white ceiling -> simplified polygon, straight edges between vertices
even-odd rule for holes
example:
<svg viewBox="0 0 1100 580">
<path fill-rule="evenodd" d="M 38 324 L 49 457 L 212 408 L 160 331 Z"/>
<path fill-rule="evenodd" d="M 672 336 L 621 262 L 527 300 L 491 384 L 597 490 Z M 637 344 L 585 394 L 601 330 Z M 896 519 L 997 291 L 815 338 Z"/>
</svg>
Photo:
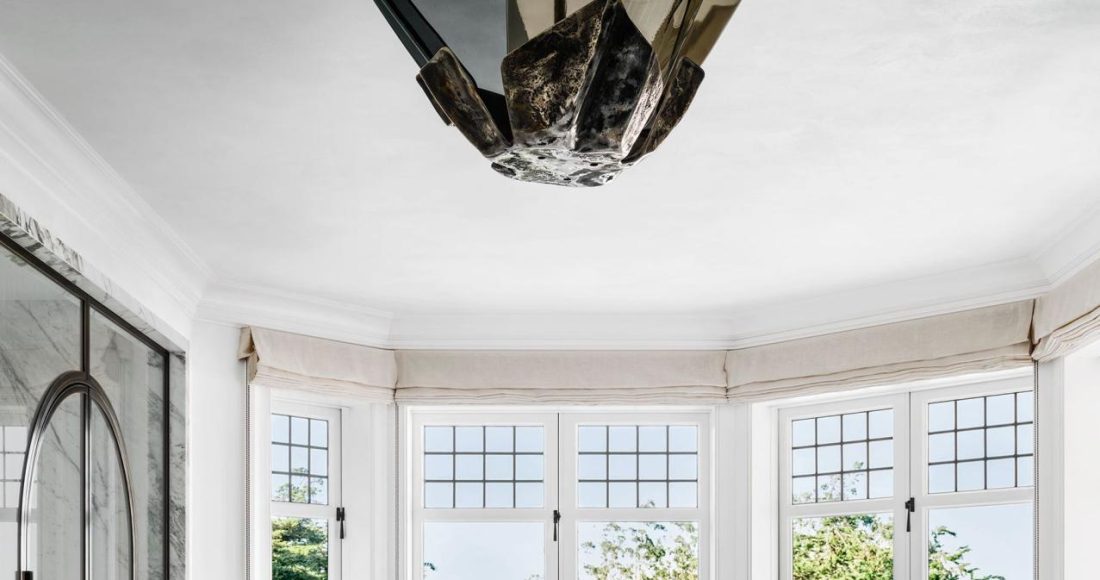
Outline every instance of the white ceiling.
<svg viewBox="0 0 1100 580">
<path fill-rule="evenodd" d="M 892 0 L 828 3 L 806 0 L 746 0 L 706 65 L 708 76 L 691 111 L 660 151 L 604 189 L 566 189 L 517 183 L 498 176 L 457 131 L 442 125 L 414 81 L 415 67 L 370 0 L 170 0 L 0 0 L 0 51 L 213 269 L 219 288 L 307 300 L 410 321 L 445 313 L 477 333 L 472 316 L 538 315 L 590 317 L 621 314 L 727 316 L 743 323 L 768 312 L 781 318 L 788 305 L 837 309 L 820 298 L 833 295 L 851 303 L 846 318 L 947 303 L 1031 291 L 1075 264 L 1049 258 L 1059 242 L 1092 226 L 1100 212 L 1100 4 L 1092 0 Z M 444 333 L 437 319 L 423 331 Z M 825 318 L 784 324 L 824 324 Z"/>
</svg>

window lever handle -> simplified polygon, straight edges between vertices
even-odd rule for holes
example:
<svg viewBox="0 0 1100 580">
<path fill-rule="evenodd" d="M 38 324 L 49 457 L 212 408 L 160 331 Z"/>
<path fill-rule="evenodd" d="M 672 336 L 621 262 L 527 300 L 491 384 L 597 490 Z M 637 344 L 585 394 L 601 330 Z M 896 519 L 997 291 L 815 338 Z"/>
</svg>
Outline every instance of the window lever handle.
<svg viewBox="0 0 1100 580">
<path fill-rule="evenodd" d="M 553 515 L 553 522 L 554 526 L 553 533 L 553 541 L 558 543 L 559 537 L 559 527 L 561 518 L 561 514 L 559 510 L 554 510 Z"/>
<path fill-rule="evenodd" d="M 915 511 L 915 498 L 911 498 L 905 502 L 904 506 L 906 510 L 906 533 L 911 532 L 911 519 L 912 515 Z"/>
<path fill-rule="evenodd" d="M 336 520 L 339 524 L 339 539 L 345 539 L 346 533 L 345 526 L 346 516 L 346 512 L 344 507 L 336 507 Z"/>
</svg>

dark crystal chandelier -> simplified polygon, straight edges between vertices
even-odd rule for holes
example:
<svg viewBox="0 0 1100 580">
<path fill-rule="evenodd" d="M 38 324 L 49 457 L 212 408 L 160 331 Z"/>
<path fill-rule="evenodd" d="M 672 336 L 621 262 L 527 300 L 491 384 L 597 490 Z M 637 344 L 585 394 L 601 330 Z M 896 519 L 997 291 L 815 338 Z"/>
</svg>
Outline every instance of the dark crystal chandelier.
<svg viewBox="0 0 1100 580">
<path fill-rule="evenodd" d="M 455 127 L 490 161 L 495 170 L 516 180 L 570 186 L 600 186 L 657 148 L 684 115 L 703 78 L 702 64 L 741 0 L 375 0 L 387 19 L 421 69 L 416 78 L 444 122 Z"/>
</svg>

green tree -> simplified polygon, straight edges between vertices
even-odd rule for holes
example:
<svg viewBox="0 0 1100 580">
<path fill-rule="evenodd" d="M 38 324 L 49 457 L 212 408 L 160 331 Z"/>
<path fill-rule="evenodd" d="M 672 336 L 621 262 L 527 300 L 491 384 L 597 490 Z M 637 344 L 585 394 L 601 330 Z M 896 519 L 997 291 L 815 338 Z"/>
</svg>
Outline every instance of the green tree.
<svg viewBox="0 0 1100 580">
<path fill-rule="evenodd" d="M 596 580 L 698 580 L 698 528 L 693 522 L 668 524 L 651 522 L 642 524 L 630 524 L 610 523 L 605 526 L 600 541 L 583 542 L 582 549 L 589 555 L 596 555 L 597 562 L 583 565 L 587 576 Z"/>
<path fill-rule="evenodd" d="M 929 546 L 929 580 L 1006 580 L 1002 575 L 987 575 L 980 573 L 979 569 L 965 561 L 966 555 L 972 550 L 967 546 L 963 546 L 953 551 L 948 551 L 943 544 L 943 538 L 948 537 L 957 537 L 956 533 L 945 527 L 941 526 L 933 530 Z"/>
<path fill-rule="evenodd" d="M 278 518 L 273 521 L 272 546 L 272 580 L 326 580 L 328 576 L 328 546 L 327 529 L 323 523 L 303 518 Z"/>
</svg>

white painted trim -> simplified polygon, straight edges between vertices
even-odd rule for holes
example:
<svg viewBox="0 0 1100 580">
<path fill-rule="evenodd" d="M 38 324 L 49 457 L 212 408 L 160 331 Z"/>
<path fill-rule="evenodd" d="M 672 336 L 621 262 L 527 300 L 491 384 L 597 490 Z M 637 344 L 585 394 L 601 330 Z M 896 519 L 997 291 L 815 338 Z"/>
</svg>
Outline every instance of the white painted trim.
<svg viewBox="0 0 1100 580">
<path fill-rule="evenodd" d="M 84 257 L 92 265 L 165 322 L 180 336 L 189 337 L 191 323 L 211 273 L 206 265 L 129 184 L 124 181 L 10 63 L 0 56 L 0 186 L 4 195 Z"/>
</svg>

